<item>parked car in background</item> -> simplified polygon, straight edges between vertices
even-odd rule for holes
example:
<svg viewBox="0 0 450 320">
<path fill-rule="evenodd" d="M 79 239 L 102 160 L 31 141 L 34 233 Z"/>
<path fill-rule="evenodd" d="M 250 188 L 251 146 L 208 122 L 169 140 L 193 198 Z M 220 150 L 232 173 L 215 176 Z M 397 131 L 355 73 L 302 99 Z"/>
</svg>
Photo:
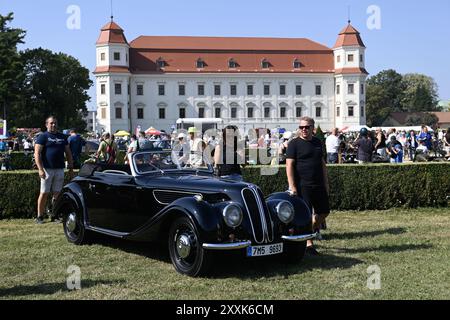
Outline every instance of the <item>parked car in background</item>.
<svg viewBox="0 0 450 320">
<path fill-rule="evenodd" d="M 99 233 L 119 238 L 138 241 L 162 242 L 166 244 L 174 267 L 179 273 L 191 276 L 198 276 L 207 272 L 212 262 L 212 252 L 220 252 L 226 254 L 231 251 L 240 251 L 250 258 L 272 255 L 278 255 L 290 262 L 299 262 L 304 256 L 307 240 L 315 237 L 312 231 L 311 212 L 303 200 L 286 192 L 275 193 L 265 197 L 259 187 L 253 184 L 222 179 L 214 176 L 213 169 L 205 157 L 201 165 L 194 166 L 189 163 L 179 163 L 177 155 L 170 151 L 143 151 L 128 155 L 130 165 L 107 166 L 99 164 L 86 164 L 81 168 L 79 176 L 65 186 L 55 205 L 55 210 L 63 219 L 64 232 L 69 242 L 80 245 L 90 242 L 94 233 Z"/>
</svg>

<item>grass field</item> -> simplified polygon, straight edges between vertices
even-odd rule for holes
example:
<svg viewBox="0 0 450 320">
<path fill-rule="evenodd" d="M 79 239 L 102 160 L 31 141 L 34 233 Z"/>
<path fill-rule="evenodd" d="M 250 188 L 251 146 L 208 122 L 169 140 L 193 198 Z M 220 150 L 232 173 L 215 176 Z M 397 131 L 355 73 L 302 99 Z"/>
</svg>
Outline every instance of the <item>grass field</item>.
<svg viewBox="0 0 450 320">
<path fill-rule="evenodd" d="M 369 211 L 365 212 L 335 212 L 328 218 L 328 230 L 324 232 L 324 240 L 317 243 L 321 256 L 308 256 L 298 265 L 285 265 L 274 259 L 252 260 L 233 257 L 218 257 L 212 274 L 206 278 L 191 278 L 177 274 L 173 268 L 167 254 L 143 244 L 130 243 L 117 240 L 108 241 L 102 237 L 97 244 L 79 247 L 69 244 L 64 237 L 61 224 L 48 223 L 36 226 L 31 220 L 0 221 L 0 299 L 215 299 L 399 299 L 450 299 L 450 209 L 419 209 L 413 210 Z M 65 283 L 70 274 L 66 271 L 70 265 L 79 266 L 81 273 L 81 290 L 69 291 Z M 377 265 L 381 271 L 381 288 L 375 291 L 368 288 L 368 267 Z"/>
</svg>

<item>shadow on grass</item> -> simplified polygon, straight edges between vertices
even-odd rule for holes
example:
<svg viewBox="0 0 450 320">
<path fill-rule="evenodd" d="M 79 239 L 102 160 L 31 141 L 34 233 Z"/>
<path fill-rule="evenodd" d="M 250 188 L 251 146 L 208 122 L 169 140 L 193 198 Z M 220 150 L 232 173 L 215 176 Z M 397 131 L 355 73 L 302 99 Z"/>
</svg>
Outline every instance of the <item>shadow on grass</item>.
<svg viewBox="0 0 450 320">
<path fill-rule="evenodd" d="M 358 264 L 363 263 L 363 261 L 354 258 L 337 256 L 328 254 L 322 254 L 319 256 L 310 256 L 306 255 L 300 263 L 296 264 L 287 264 L 282 262 L 279 256 L 251 258 L 247 258 L 244 251 L 229 251 L 227 252 L 210 252 L 213 256 L 213 263 L 208 278 L 226 278 L 235 277 L 243 279 L 252 279 L 272 277 L 286 277 L 315 269 L 350 268 Z M 95 244 L 101 245 L 130 253 L 140 255 L 152 259 L 172 264 L 167 248 L 164 244 L 135 242 L 103 236 L 96 238 Z"/>
<path fill-rule="evenodd" d="M 357 248 L 327 248 L 340 252 L 350 254 L 360 253 L 373 252 L 397 253 L 401 252 L 408 251 L 424 250 L 433 248 L 433 246 L 429 244 L 405 244 L 401 245 L 387 245 L 367 247 Z"/>
<path fill-rule="evenodd" d="M 0 297 L 5 297 L 39 295 L 50 295 L 54 294 L 58 292 L 69 292 L 65 283 L 42 283 L 44 284 L 28 285 L 23 285 L 17 286 L 10 288 L 0 288 Z M 91 280 L 81 280 L 81 288 L 84 289 L 101 285 L 107 285 L 116 284 L 119 282 L 126 282 L 122 280 L 116 281 L 109 281 L 99 280 L 95 281 Z"/>
<path fill-rule="evenodd" d="M 402 234 L 407 232 L 406 228 L 390 228 L 388 229 L 378 230 L 372 231 L 354 232 L 336 233 L 330 232 L 332 233 L 326 233 L 322 234 L 324 240 L 330 239 L 331 240 L 348 240 L 360 238 L 375 237 L 388 234 L 391 235 L 397 235 Z"/>
<path fill-rule="evenodd" d="M 227 278 L 234 277 L 242 279 L 254 279 L 276 277 L 282 277 L 286 279 L 291 275 L 295 275 L 316 269 L 323 270 L 338 268 L 346 269 L 365 262 L 358 259 L 327 254 L 322 254 L 318 256 L 310 256 L 306 255 L 300 263 L 294 264 L 283 263 L 279 256 L 255 258 L 247 258 L 242 255 L 232 254 L 234 255 L 217 255 L 213 265 L 212 270 L 207 278 Z"/>
</svg>

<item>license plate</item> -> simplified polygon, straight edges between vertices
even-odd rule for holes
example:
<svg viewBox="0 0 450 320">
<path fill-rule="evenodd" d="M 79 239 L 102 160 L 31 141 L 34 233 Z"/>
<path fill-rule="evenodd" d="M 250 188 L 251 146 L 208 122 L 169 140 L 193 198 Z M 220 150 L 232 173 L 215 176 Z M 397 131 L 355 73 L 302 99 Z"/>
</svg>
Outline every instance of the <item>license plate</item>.
<svg viewBox="0 0 450 320">
<path fill-rule="evenodd" d="M 249 257 L 262 256 L 274 255 L 279 254 L 283 252 L 283 243 L 279 243 L 277 244 L 258 246 L 251 246 L 247 248 L 247 256 Z"/>
</svg>

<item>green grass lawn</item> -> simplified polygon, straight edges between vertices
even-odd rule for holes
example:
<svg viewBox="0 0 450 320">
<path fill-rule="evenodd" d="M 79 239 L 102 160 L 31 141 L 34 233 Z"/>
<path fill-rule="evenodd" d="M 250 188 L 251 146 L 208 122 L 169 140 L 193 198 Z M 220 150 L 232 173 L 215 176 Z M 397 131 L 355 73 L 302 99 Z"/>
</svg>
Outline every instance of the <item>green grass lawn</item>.
<svg viewBox="0 0 450 320">
<path fill-rule="evenodd" d="M 226 256 L 217 257 L 213 273 L 208 278 L 191 278 L 177 274 L 171 264 L 167 253 L 152 248 L 147 244 L 132 243 L 116 240 L 99 239 L 99 243 L 88 246 L 73 246 L 66 241 L 60 224 L 47 223 L 43 225 L 36 225 L 30 220 L 0 221 L 0 299 L 263 299 L 450 299 L 450 209 L 398 210 L 387 211 L 345 212 L 335 212 L 328 218 L 328 230 L 323 233 L 325 239 L 317 244 L 322 255 L 313 257 L 307 256 L 299 265 L 285 265 L 275 259 L 252 260 Z M 66 288 L 67 268 L 72 265 L 80 266 L 82 290 L 70 291 Z M 368 274 L 366 269 L 375 264 L 381 269 L 381 290 L 370 290 L 367 286 Z"/>
</svg>

